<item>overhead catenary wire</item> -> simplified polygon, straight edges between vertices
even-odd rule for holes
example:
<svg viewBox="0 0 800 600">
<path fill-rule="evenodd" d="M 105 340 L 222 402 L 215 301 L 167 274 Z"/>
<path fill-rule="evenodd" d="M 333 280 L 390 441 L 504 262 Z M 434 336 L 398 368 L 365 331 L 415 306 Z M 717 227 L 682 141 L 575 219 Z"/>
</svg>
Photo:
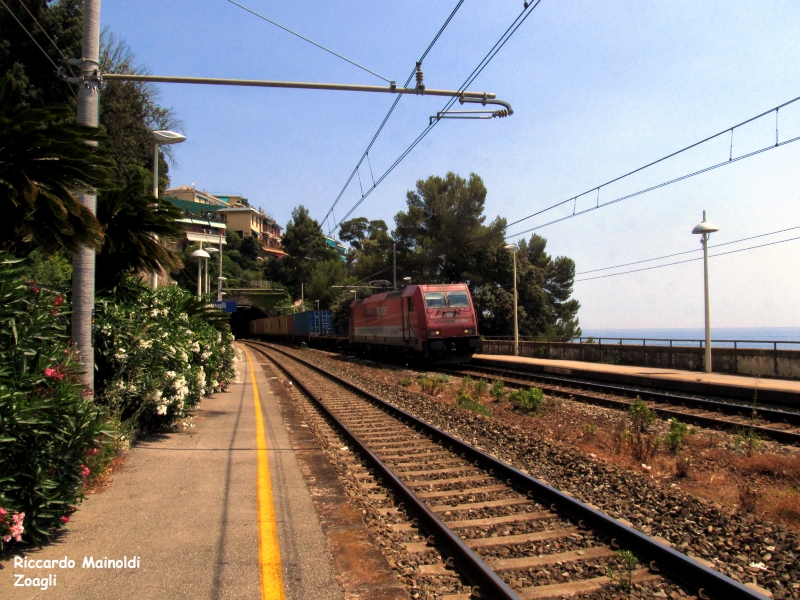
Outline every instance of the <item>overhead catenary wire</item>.
<svg viewBox="0 0 800 600">
<path fill-rule="evenodd" d="M 673 184 L 762 153 L 800 140 L 800 136 L 779 142 L 777 125 L 775 143 L 737 157 L 733 157 L 733 132 L 739 128 L 774 112 L 778 114 L 779 110 L 800 100 L 800 96 L 795 98 L 701 140 L 597 186 L 590 188 L 584 192 L 570 197 L 508 224 L 508 228 L 545 213 L 570 203 L 576 203 L 578 198 L 597 191 L 597 200 L 595 205 L 583 210 L 573 210 L 572 214 L 517 232 L 507 235 L 505 239 L 525 234 L 581 215 Z M 599 199 L 600 190 L 608 186 L 722 136 L 731 134 L 731 147 L 728 159 L 712 165 L 626 195 L 601 203 Z"/>
<path fill-rule="evenodd" d="M 627 274 L 651 270 L 702 260 L 703 256 L 695 258 L 669 263 L 662 265 L 658 265 L 615 273 L 573 280 L 575 283 L 585 281 L 608 278 Z M 775 245 L 797 240 L 800 240 L 800 236 L 744 248 L 709 255 L 708 259 L 717 257 Z"/>
<path fill-rule="evenodd" d="M 474 81 L 497 54 L 511 37 L 541 2 L 541 0 L 536 1 L 526 5 L 522 12 L 516 18 L 458 89 L 462 92 Z M 375 185 L 367 190 L 343 218 L 338 221 L 331 229 L 335 229 L 351 215 L 377 187 L 427 135 L 436 125 L 440 121 L 434 118 L 417 137 L 376 181 Z M 458 100 L 458 96 L 452 96 L 444 106 L 440 113 L 446 112 Z"/>
<path fill-rule="evenodd" d="M 617 265 L 613 266 L 594 269 L 576 273 L 577 276 L 620 268 L 628 266 L 661 260 L 678 256 L 702 251 L 701 247 L 696 249 L 689 250 L 661 256 Z M 747 241 L 790 231 L 800 229 L 800 225 L 788 228 L 731 241 L 718 244 L 709 244 L 709 248 L 716 248 L 739 243 Z"/>
<path fill-rule="evenodd" d="M 232 0 L 225 0 L 230 3 L 263 20 L 268 22 L 293 35 L 335 56 L 384 81 L 391 84 L 392 81 L 341 55 L 288 28 L 247 7 Z"/>
<path fill-rule="evenodd" d="M 325 223 L 332 214 L 339 201 L 348 187 L 366 157 L 368 159 L 369 152 L 393 113 L 402 96 L 398 95 L 393 102 L 388 111 L 350 175 L 326 214 L 320 222 Z M 424 52 L 421 56 L 418 62 L 422 63 L 465 0 L 459 0 Z M 407 87 L 413 78 L 416 72 L 416 66 L 411 72 L 403 86 Z M 330 236 L 335 228 L 335 226 L 329 228 L 328 233 Z M 375 186 L 375 180 L 373 174 L 373 189 Z"/>
<path fill-rule="evenodd" d="M 0 0 L 0 2 L 7 10 L 12 17 L 25 32 L 42 53 L 53 66 L 55 68 L 56 72 L 63 76 L 60 68 L 52 59 L 49 54 L 45 51 L 32 34 L 11 10 L 4 0 Z M 77 100 L 77 95 L 73 89 L 69 87 L 71 93 Z"/>
</svg>

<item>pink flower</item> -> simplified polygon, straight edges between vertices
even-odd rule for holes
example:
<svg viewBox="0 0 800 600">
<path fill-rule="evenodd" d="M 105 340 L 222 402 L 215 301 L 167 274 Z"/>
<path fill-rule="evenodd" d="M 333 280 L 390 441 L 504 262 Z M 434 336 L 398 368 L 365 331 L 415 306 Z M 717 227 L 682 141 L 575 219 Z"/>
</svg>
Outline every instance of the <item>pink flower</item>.
<svg viewBox="0 0 800 600">
<path fill-rule="evenodd" d="M 49 378 L 55 377 L 57 373 L 56 369 L 50 368 L 49 367 L 45 369 L 45 376 Z"/>
<path fill-rule="evenodd" d="M 55 298 L 53 302 L 54 306 L 59 306 L 63 304 L 64 302 L 64 298 L 63 296 L 59 296 Z"/>
<path fill-rule="evenodd" d="M 100 451 L 96 448 L 91 448 L 86 452 L 86 456 L 89 457 L 90 457 L 98 453 Z"/>
<path fill-rule="evenodd" d="M 11 538 L 11 535 L 7 535 L 2 538 L 4 540 L 2 541 L 6 543 L 10 542 Z"/>
<path fill-rule="evenodd" d="M 84 465 L 81 465 L 81 473 L 83 477 L 87 477 L 90 473 L 90 469 Z"/>
<path fill-rule="evenodd" d="M 4 516 L 4 515 L 8 514 L 8 511 L 1 507 L 0 508 L 0 516 Z"/>
<path fill-rule="evenodd" d="M 60 518 L 63 523 L 67 523 L 70 521 L 70 517 L 65 515 Z"/>
</svg>

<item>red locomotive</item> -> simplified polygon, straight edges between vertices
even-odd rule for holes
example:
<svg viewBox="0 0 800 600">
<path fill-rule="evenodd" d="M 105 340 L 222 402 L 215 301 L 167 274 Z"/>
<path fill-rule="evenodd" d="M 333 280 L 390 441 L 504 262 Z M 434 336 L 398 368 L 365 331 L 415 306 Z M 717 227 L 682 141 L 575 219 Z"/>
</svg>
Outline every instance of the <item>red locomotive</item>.
<svg viewBox="0 0 800 600">
<path fill-rule="evenodd" d="M 468 287 L 464 284 L 410 285 L 401 290 L 379 293 L 362 300 L 354 300 L 350 307 L 349 341 L 353 344 L 363 347 L 368 351 L 399 351 L 406 355 L 422 357 L 427 362 L 455 363 L 469 361 L 473 353 L 481 350 L 481 340 L 478 332 L 477 317 Z"/>
</svg>

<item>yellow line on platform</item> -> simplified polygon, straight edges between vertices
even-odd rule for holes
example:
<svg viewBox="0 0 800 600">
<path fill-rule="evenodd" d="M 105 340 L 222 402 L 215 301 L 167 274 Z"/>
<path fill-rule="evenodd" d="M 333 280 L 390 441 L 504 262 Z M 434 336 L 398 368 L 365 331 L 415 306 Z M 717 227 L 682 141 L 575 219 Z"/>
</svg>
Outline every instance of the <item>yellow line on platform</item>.
<svg viewBox="0 0 800 600">
<path fill-rule="evenodd" d="M 243 348 L 249 365 L 254 401 L 256 429 L 257 472 L 257 508 L 260 582 L 262 600 L 285 600 L 282 576 L 280 550 L 272 492 L 263 415 L 253 362 L 246 348 Z"/>
</svg>

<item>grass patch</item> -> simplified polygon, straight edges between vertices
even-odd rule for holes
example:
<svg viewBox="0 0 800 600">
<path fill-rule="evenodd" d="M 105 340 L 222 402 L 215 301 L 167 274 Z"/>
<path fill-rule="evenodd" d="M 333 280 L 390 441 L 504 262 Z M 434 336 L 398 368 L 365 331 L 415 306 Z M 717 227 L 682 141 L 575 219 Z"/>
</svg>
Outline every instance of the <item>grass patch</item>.
<svg viewBox="0 0 800 600">
<path fill-rule="evenodd" d="M 459 408 L 470 410 L 474 412 L 488 417 L 492 415 L 491 410 L 484 406 L 474 399 L 470 393 L 463 389 L 458 391 L 456 403 Z"/>
</svg>

